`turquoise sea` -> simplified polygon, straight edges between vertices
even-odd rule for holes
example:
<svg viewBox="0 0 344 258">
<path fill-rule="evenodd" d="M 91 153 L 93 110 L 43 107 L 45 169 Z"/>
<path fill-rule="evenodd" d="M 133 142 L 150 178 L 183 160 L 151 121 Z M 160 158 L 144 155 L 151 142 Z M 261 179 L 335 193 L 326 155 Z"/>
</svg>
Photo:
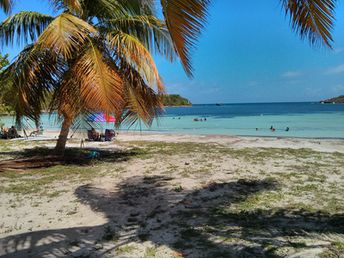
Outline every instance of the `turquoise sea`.
<svg viewBox="0 0 344 258">
<path fill-rule="evenodd" d="M 132 131 L 190 134 L 234 135 L 247 136 L 267 136 L 290 137 L 329 138 L 344 138 L 344 104 L 326 104 L 303 102 L 305 103 L 272 103 L 238 104 L 219 104 L 221 105 L 209 104 L 195 105 L 191 107 L 172 107 L 166 108 L 164 115 L 154 122 L 151 128 L 147 128 L 142 124 L 138 123 L 130 128 L 123 126 L 119 130 Z M 50 116 L 45 113 L 42 117 L 43 128 L 48 129 L 52 129 L 57 130 L 60 125 L 56 120 L 56 116 Z M 100 129 L 113 128 L 113 124 L 100 123 L 93 125 Z M 1 120 L 8 126 L 12 125 L 14 121 L 12 117 L 2 117 Z M 269 129 L 272 125 L 277 130 L 273 132 Z M 201 119 L 204 121 L 194 121 L 194 119 Z M 289 127 L 289 131 L 284 130 Z"/>
</svg>

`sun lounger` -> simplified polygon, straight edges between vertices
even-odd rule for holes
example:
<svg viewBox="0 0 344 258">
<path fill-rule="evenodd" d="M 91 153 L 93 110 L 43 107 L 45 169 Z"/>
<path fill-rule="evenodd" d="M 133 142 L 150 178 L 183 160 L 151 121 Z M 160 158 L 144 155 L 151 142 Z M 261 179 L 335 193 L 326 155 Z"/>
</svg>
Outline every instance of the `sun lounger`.
<svg viewBox="0 0 344 258">
<path fill-rule="evenodd" d="M 88 140 L 91 141 L 101 141 L 101 137 L 100 133 L 95 130 L 87 130 Z"/>
<path fill-rule="evenodd" d="M 115 136 L 115 130 L 110 129 L 106 129 L 105 132 L 105 141 L 112 141 Z"/>
</svg>

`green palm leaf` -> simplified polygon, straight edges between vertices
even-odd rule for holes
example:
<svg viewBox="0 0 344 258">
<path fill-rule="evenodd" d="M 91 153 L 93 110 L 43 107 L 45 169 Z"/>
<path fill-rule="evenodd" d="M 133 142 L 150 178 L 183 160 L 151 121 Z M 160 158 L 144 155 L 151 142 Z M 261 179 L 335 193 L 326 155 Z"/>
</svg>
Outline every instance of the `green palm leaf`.
<svg viewBox="0 0 344 258">
<path fill-rule="evenodd" d="M 16 14 L 9 17 L 3 22 L 0 25 L 0 38 L 1 44 L 9 45 L 13 45 L 16 40 L 18 44 L 24 43 L 26 44 L 31 41 L 35 41 L 48 25 L 55 19 L 51 16 L 42 14 L 35 12 L 20 12 Z"/>
<path fill-rule="evenodd" d="M 101 21 L 105 21 L 111 18 L 115 18 L 123 15 L 127 13 L 126 6 L 121 3 L 115 0 L 83 0 L 82 3 L 83 9 L 87 11 L 83 13 L 87 16 L 89 20 L 95 17 L 99 20 Z"/>
<path fill-rule="evenodd" d="M 13 89 L 15 93 L 13 100 L 16 102 L 16 113 L 17 117 L 27 116 L 37 122 L 42 110 L 45 106 L 46 95 L 53 90 L 57 83 L 56 79 L 61 77 L 64 72 L 62 64 L 48 51 L 37 51 L 34 45 L 30 45 L 23 50 L 14 63 L 13 63 L 2 73 L 2 77 L 11 78 L 13 85 Z"/>
</svg>

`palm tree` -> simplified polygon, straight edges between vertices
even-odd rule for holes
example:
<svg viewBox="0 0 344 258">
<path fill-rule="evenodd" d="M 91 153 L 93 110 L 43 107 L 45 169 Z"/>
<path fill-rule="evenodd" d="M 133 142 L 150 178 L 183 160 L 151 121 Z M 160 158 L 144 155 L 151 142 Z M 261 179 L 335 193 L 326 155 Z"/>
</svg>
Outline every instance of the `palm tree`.
<svg viewBox="0 0 344 258">
<path fill-rule="evenodd" d="M 166 20 L 160 20 L 156 14 L 156 0 L 50 0 L 54 8 L 59 14 L 55 17 L 35 12 L 20 12 L 8 17 L 0 26 L 0 40 L 3 45 L 26 44 L 26 46 L 16 59 L 6 70 L 3 77 L 10 77 L 13 82 L 12 86 L 18 123 L 25 115 L 38 123 L 42 109 L 46 109 L 47 97 L 51 95 L 48 108 L 52 111 L 57 111 L 63 122 L 56 149 L 60 153 L 64 152 L 69 130 L 75 118 L 80 114 L 86 112 L 102 112 L 115 115 L 119 122 L 126 121 L 133 122 L 140 119 L 149 125 L 162 109 L 161 94 L 165 90 L 151 53 L 161 54 L 173 62 L 178 55 L 188 75 L 192 75 L 189 53 L 202 26 L 206 15 L 208 1 L 192 1 L 185 7 L 183 1 L 161 1 Z M 0 6 L 6 13 L 10 13 L 14 2 L 10 0 L 0 0 Z"/>
<path fill-rule="evenodd" d="M 148 124 L 161 112 L 162 107 L 160 95 L 164 88 L 151 53 L 158 53 L 172 61 L 179 58 L 187 74 L 192 78 L 192 68 L 190 54 L 205 21 L 210 0 L 161 0 L 159 4 L 154 0 L 49 0 L 60 14 L 55 17 L 34 12 L 21 12 L 7 18 L 0 26 L 0 39 L 3 45 L 26 43 L 26 47 L 2 75 L 12 78 L 14 99 L 16 103 L 16 112 L 18 120 L 24 115 L 38 122 L 48 94 L 54 95 L 49 105 L 50 110 L 57 110 L 63 121 L 56 149 L 60 153 L 64 152 L 69 129 L 75 117 L 83 112 L 103 112 L 116 115 L 119 122 L 126 120 L 132 122 L 141 119 Z M 322 43 L 330 47 L 332 42 L 331 32 L 334 20 L 334 12 L 336 0 L 280 0 L 286 13 L 290 17 L 292 28 L 303 38 L 308 38 L 312 44 Z M 9 15 L 15 0 L 0 0 L 0 7 Z M 159 19 L 155 11 L 160 8 L 165 20 Z"/>
</svg>

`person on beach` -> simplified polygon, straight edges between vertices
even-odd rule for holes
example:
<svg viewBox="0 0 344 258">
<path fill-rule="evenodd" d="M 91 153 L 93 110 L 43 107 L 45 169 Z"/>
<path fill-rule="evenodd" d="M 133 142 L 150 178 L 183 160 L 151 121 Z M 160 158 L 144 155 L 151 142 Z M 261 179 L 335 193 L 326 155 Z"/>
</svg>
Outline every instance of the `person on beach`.
<svg viewBox="0 0 344 258">
<path fill-rule="evenodd" d="M 42 134 L 44 131 L 43 123 L 40 123 L 39 129 Z"/>
<path fill-rule="evenodd" d="M 91 136 L 93 140 L 100 140 L 100 136 L 99 132 L 96 131 L 95 128 L 92 127 L 91 130 Z"/>
<path fill-rule="evenodd" d="M 3 139 L 7 139 L 8 137 L 8 133 L 9 129 L 6 127 L 1 127 L 1 138 Z"/>
<path fill-rule="evenodd" d="M 19 135 L 15 127 L 14 126 L 10 126 L 12 127 L 8 130 L 8 138 L 12 139 L 20 137 L 19 136 Z"/>
</svg>

